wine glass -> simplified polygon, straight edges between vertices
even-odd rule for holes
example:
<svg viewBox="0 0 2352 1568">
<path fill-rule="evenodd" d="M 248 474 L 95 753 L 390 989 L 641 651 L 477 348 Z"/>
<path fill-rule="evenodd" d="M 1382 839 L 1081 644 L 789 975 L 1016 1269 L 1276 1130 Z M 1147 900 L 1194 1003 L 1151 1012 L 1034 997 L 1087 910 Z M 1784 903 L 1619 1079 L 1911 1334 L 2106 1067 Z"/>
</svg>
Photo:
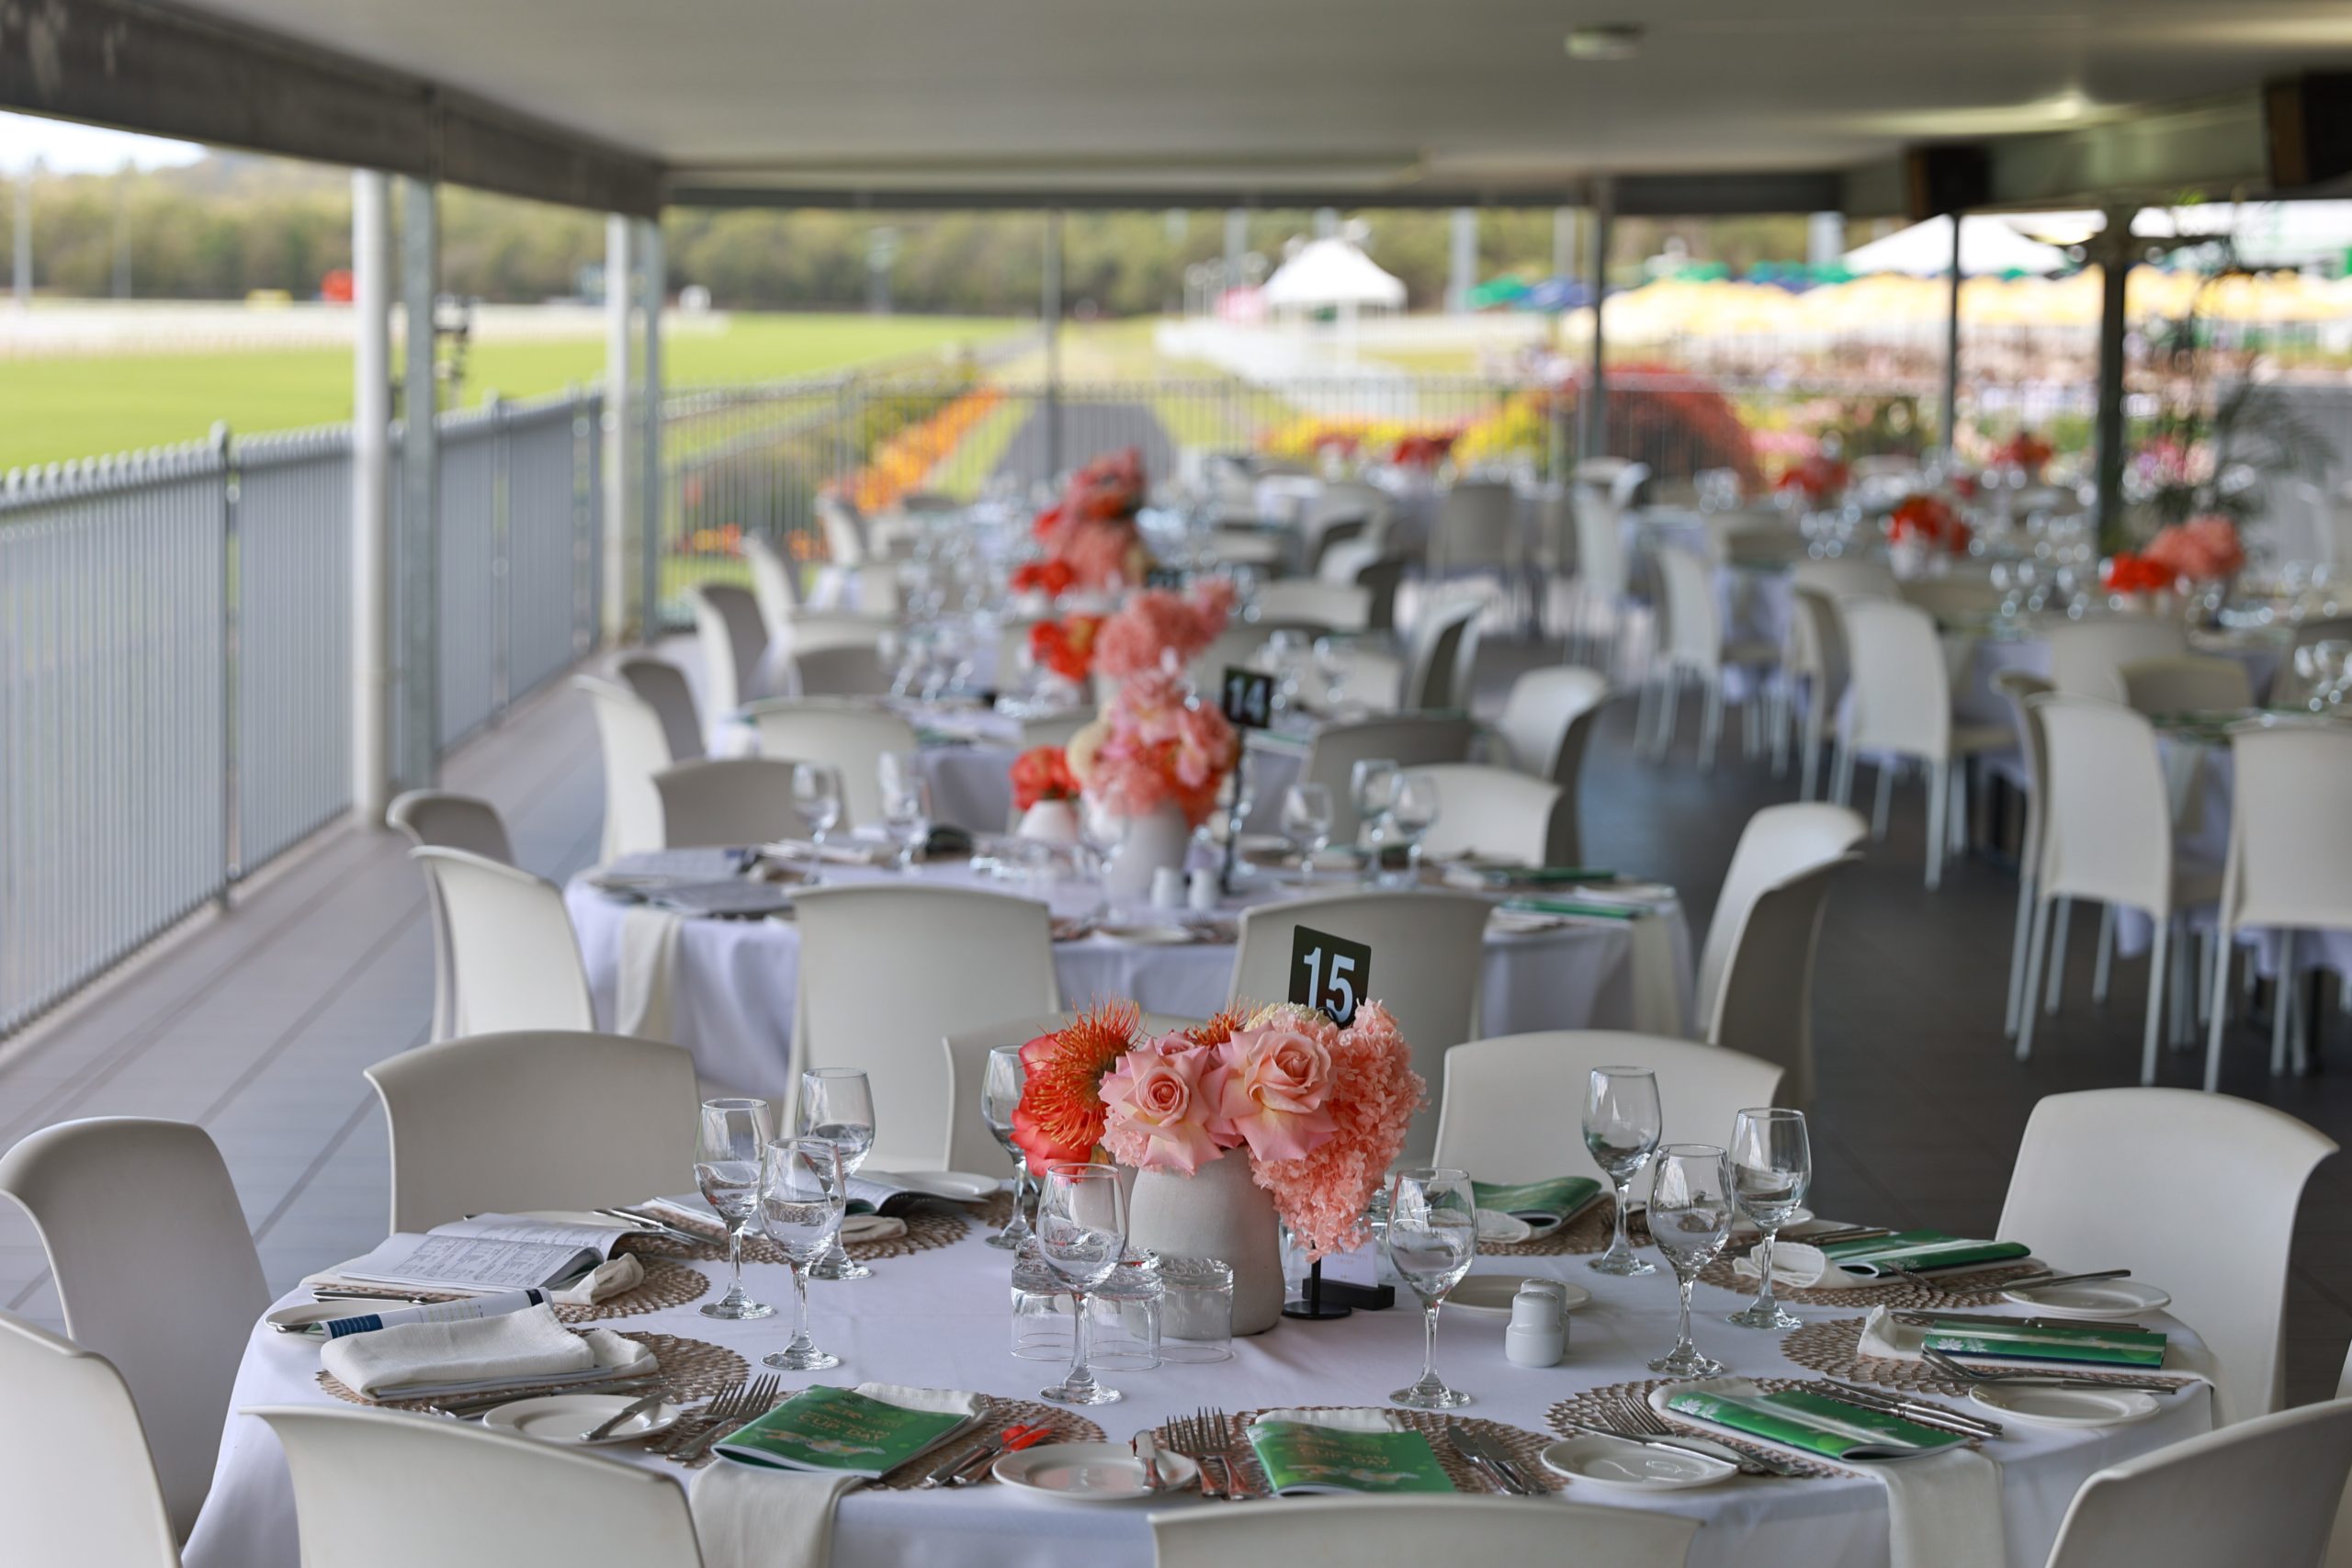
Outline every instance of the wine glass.
<svg viewBox="0 0 2352 1568">
<path fill-rule="evenodd" d="M 1081 799 L 1078 814 L 1080 841 L 1091 858 L 1092 875 L 1102 887 L 1101 907 L 1106 913 L 1110 908 L 1110 869 L 1132 829 L 1132 818 L 1124 813 L 1110 811 L 1092 799 Z"/>
<path fill-rule="evenodd" d="M 1614 1236 L 1608 1250 L 1589 1261 L 1589 1268 L 1607 1274 L 1630 1277 L 1653 1273 L 1657 1266 L 1634 1255 L 1627 1235 L 1632 1182 L 1655 1152 L 1662 1134 L 1662 1110 L 1654 1072 L 1633 1066 L 1602 1066 L 1589 1073 L 1583 1119 L 1583 1136 L 1590 1155 L 1613 1184 L 1616 1213 Z"/>
<path fill-rule="evenodd" d="M 1319 683 L 1319 706 L 1325 713 L 1337 709 L 1346 673 L 1346 653 L 1344 649 L 1329 636 L 1316 638 L 1312 649 L 1314 668 Z"/>
<path fill-rule="evenodd" d="M 838 1366 L 841 1358 L 818 1348 L 809 1337 L 807 1282 L 813 1264 L 835 1246 L 844 1213 L 847 1179 L 838 1145 L 822 1137 L 802 1137 L 771 1143 L 764 1151 L 759 1191 L 760 1216 L 766 1235 L 785 1256 L 794 1292 L 793 1334 L 786 1348 L 763 1357 L 763 1366 L 799 1372 Z"/>
<path fill-rule="evenodd" d="M 1780 1307 L 1775 1297 L 1771 1261 L 1778 1232 L 1806 1196 L 1812 1169 L 1807 1122 L 1803 1111 L 1760 1107 L 1738 1111 L 1726 1160 L 1732 1196 L 1738 1213 L 1757 1225 L 1762 1235 L 1757 1254 L 1761 1283 L 1757 1302 L 1727 1318 L 1734 1325 L 1769 1329 L 1798 1327 L 1802 1320 Z"/>
<path fill-rule="evenodd" d="M 1465 1275 L 1477 1251 L 1476 1202 L 1469 1176 L 1457 1169 L 1421 1168 L 1398 1171 L 1392 1185 L 1385 1241 L 1392 1265 L 1419 1298 L 1424 1311 L 1425 1353 L 1422 1375 L 1416 1382 L 1389 1395 L 1392 1403 L 1414 1409 L 1450 1409 L 1472 1403 L 1472 1395 L 1448 1387 L 1434 1371 L 1435 1331 L 1442 1302 Z"/>
<path fill-rule="evenodd" d="M 775 1133 L 770 1106 L 763 1099 L 720 1098 L 702 1103 L 694 1169 L 700 1193 L 728 1226 L 730 1280 L 722 1297 L 699 1308 L 703 1315 L 729 1320 L 752 1320 L 772 1315 L 775 1308 L 750 1298 L 742 1285 L 743 1235 L 758 1211 L 763 1153 Z"/>
<path fill-rule="evenodd" d="M 876 1123 L 870 1086 L 864 1071 L 842 1068 L 817 1068 L 802 1073 L 797 1129 L 801 1136 L 823 1139 L 839 1147 L 845 1189 L 862 1165 L 874 1142 Z M 870 1277 L 871 1270 L 850 1258 L 835 1235 L 811 1268 L 811 1278 L 840 1281 Z"/>
<path fill-rule="evenodd" d="M 1358 839 L 1360 845 L 1368 844 L 1371 852 L 1367 864 L 1369 873 L 1377 874 L 1385 815 L 1398 764 L 1393 758 L 1359 759 L 1351 766 L 1350 779 L 1351 797 L 1358 817 Z"/>
<path fill-rule="evenodd" d="M 1317 783 L 1302 783 L 1290 786 L 1284 794 L 1281 816 L 1283 831 L 1299 855 L 1301 886 L 1311 886 L 1314 880 L 1316 857 L 1329 846 L 1334 818 L 1334 807 L 1329 786 Z"/>
<path fill-rule="evenodd" d="M 1057 1279 L 1070 1289 L 1075 1299 L 1073 1360 L 1062 1384 L 1042 1391 L 1042 1397 L 1056 1403 L 1084 1405 L 1115 1403 L 1123 1394 L 1097 1384 L 1088 1365 L 1091 1334 L 1086 1292 L 1105 1282 L 1125 1256 L 1127 1223 L 1125 1198 L 1115 1166 L 1078 1162 L 1056 1162 L 1048 1165 L 1039 1201 L 1035 1235 L 1040 1258 Z"/>
<path fill-rule="evenodd" d="M 1032 1235 L 1023 1205 L 1030 1177 L 1024 1154 L 1013 1138 L 1013 1116 L 1025 1086 L 1025 1067 L 1019 1044 L 992 1047 L 987 1060 L 981 1096 L 982 1115 L 993 1136 L 1016 1166 L 1012 1215 L 999 1234 L 987 1239 L 990 1247 L 1018 1251 Z"/>
<path fill-rule="evenodd" d="M 830 831 L 839 823 L 842 813 L 842 795 L 840 775 L 833 767 L 821 763 L 801 762 L 793 766 L 792 793 L 795 807 L 809 828 L 813 845 L 821 849 Z"/>
<path fill-rule="evenodd" d="M 882 795 L 882 808 L 886 831 L 898 848 L 899 869 L 910 875 L 918 873 L 918 859 L 930 832 L 932 813 L 929 782 L 910 768 L 892 777 L 886 769 Z"/>
<path fill-rule="evenodd" d="M 1440 808 L 1437 782 L 1430 773 L 1417 771 L 1401 773 L 1393 777 L 1386 818 L 1405 841 L 1407 852 L 1401 885 L 1408 886 L 1417 884 L 1422 840 L 1438 819 Z"/>
<path fill-rule="evenodd" d="M 1680 1296 L 1677 1345 L 1665 1356 L 1648 1363 L 1649 1369 L 1674 1378 L 1708 1377 L 1724 1371 L 1724 1365 L 1698 1352 L 1690 1336 L 1691 1292 L 1700 1270 L 1722 1252 L 1728 1239 L 1732 1214 L 1731 1184 L 1724 1150 L 1714 1145 L 1677 1144 L 1659 1148 L 1652 1163 L 1648 1221 L 1653 1239 L 1675 1273 Z"/>
</svg>

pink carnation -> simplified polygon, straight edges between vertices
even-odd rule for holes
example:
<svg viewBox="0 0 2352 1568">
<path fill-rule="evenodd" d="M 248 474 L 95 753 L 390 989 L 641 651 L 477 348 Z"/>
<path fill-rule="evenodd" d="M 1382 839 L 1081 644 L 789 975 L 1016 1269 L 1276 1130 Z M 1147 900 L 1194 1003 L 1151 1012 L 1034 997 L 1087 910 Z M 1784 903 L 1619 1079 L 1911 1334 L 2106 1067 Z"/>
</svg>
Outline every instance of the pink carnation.
<svg viewBox="0 0 2352 1568">
<path fill-rule="evenodd" d="M 2176 575 L 2201 582 L 2231 578 L 2243 567 L 2245 556 L 2234 525 L 2227 517 L 2208 513 L 2162 529 L 2142 553 L 2142 558 Z"/>
<path fill-rule="evenodd" d="M 1402 1148 L 1411 1117 L 1425 1100 L 1426 1086 L 1410 1066 L 1410 1053 L 1391 1013 L 1375 1002 L 1365 1002 L 1344 1031 L 1324 1021 L 1334 1088 L 1322 1105 L 1332 1122 L 1332 1134 L 1299 1157 L 1255 1159 L 1253 1179 L 1272 1194 L 1283 1217 L 1315 1258 L 1362 1245 L 1368 1234 L 1363 1220 L 1363 1210 Z M 1312 1026 L 1295 1021 L 1288 1025 L 1306 1033 Z M 1251 1020 L 1253 1026 L 1268 1020 L 1269 1010 Z"/>
<path fill-rule="evenodd" d="M 1125 1054 L 1102 1081 L 1101 1094 L 1108 1113 L 1102 1142 L 1115 1159 L 1134 1168 L 1178 1168 L 1188 1176 L 1234 1144 L 1213 1134 L 1210 1118 L 1220 1067 L 1215 1051 L 1197 1049 L 1179 1035 L 1142 1044 Z"/>
</svg>

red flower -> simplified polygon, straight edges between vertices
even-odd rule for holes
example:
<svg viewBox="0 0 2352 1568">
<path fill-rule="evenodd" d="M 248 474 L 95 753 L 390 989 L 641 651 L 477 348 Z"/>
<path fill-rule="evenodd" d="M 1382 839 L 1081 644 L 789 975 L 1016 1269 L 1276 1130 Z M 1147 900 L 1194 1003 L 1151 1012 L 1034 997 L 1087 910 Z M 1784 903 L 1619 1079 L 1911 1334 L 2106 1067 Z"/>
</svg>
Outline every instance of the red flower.
<svg viewBox="0 0 2352 1568">
<path fill-rule="evenodd" d="M 1842 492 L 1849 481 L 1850 470 L 1845 462 L 1822 455 L 1815 455 L 1800 460 L 1781 475 L 1775 487 L 1781 491 L 1800 491 L 1816 503 Z"/>
<path fill-rule="evenodd" d="M 1040 1176 L 1051 1162 L 1088 1160 L 1100 1142 L 1108 1113 L 1099 1092 L 1102 1077 L 1136 1043 L 1141 1013 L 1134 1001 L 1110 1001 L 1083 1012 L 1060 1031 L 1028 1041 L 1021 1049 L 1026 1080 L 1013 1117 L 1013 1137 Z"/>
<path fill-rule="evenodd" d="M 1435 468 L 1447 457 L 1457 437 L 1457 433 L 1408 434 L 1399 439 L 1392 448 L 1391 462 L 1401 467 Z"/>
<path fill-rule="evenodd" d="M 1033 522 L 1033 536 L 1042 541 L 1050 539 L 1061 527 L 1063 519 L 1063 510 L 1058 504 L 1041 511 Z"/>
<path fill-rule="evenodd" d="M 1075 580 L 1074 569 L 1065 560 L 1055 558 L 1023 563 L 1011 574 L 1010 584 L 1012 591 L 1039 592 L 1050 599 L 1058 597 L 1071 587 Z"/>
<path fill-rule="evenodd" d="M 1058 746 L 1040 746 L 1023 752 L 1012 764 L 1010 773 L 1015 807 L 1024 812 L 1042 801 L 1076 799 L 1082 788 L 1069 767 L 1064 749 Z"/>
<path fill-rule="evenodd" d="M 1919 492 L 1907 497 L 1892 512 L 1887 530 L 1891 540 L 1911 541 L 1955 554 L 1966 553 L 1971 531 L 1956 509 L 1939 496 Z"/>
<path fill-rule="evenodd" d="M 1995 449 L 1995 461 L 2017 468 L 2030 474 L 2038 472 L 2054 455 L 2054 446 L 2027 431 L 2021 431 Z"/>
<path fill-rule="evenodd" d="M 2137 554 L 2129 551 L 2120 553 L 2107 561 L 2102 571 L 2102 583 L 2109 592 L 2120 594 L 2162 592 L 2172 588 L 2177 579 L 2171 570 Z"/>
<path fill-rule="evenodd" d="M 1094 641 L 1104 618 L 1091 615 L 1070 615 L 1060 621 L 1041 621 L 1031 626 L 1028 632 L 1030 652 L 1035 663 L 1071 682 L 1084 682 L 1092 671 Z"/>
</svg>

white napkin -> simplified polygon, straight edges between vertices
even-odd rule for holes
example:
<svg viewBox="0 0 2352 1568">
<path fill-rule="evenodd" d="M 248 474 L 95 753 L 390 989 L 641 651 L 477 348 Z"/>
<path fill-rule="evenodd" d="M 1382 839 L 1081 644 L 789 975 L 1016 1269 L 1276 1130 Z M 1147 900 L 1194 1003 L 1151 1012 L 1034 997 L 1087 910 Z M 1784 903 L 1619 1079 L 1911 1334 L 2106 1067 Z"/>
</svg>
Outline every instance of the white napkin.
<svg viewBox="0 0 2352 1568">
<path fill-rule="evenodd" d="M 774 1568 L 777 1564 L 820 1564 L 830 1561 L 834 1508 L 839 1497 L 858 1483 L 860 1477 L 774 1469 L 722 1460 L 699 1472 L 690 1487 L 690 1504 L 706 1568 Z M 907 1408 L 970 1417 L 980 1408 L 978 1397 L 971 1393 L 868 1382 L 856 1385 L 855 1393 Z"/>
<path fill-rule="evenodd" d="M 637 1288 L 646 1277 L 643 1266 L 635 1254 L 624 1253 L 612 1257 L 567 1289 L 548 1292 L 549 1302 L 577 1305 L 592 1304 Z"/>
<path fill-rule="evenodd" d="M 1822 1248 L 1782 1239 L 1774 1247 L 1772 1273 L 1776 1288 L 1831 1291 L 1872 1289 L 1902 1282 L 1897 1276 L 1876 1277 L 1858 1274 L 1836 1266 Z M 1734 1259 L 1734 1274 L 1746 1280 L 1760 1280 L 1761 1269 L 1757 1258 L 1760 1246 Z"/>
<path fill-rule="evenodd" d="M 330 1341 L 322 1350 L 322 1367 L 348 1387 L 368 1398 L 401 1398 L 542 1380 L 555 1382 L 597 1375 L 632 1375 L 656 1371 L 659 1362 L 643 1346 L 600 1328 L 577 1335 L 559 1322 L 550 1304 L 489 1318 L 405 1325 Z"/>
<path fill-rule="evenodd" d="M 840 1239 L 843 1244 L 869 1242 L 898 1239 L 907 1235 L 907 1225 L 902 1219 L 876 1214 L 845 1215 L 841 1227 Z"/>
<path fill-rule="evenodd" d="M 1405 1428 L 1393 1413 L 1371 1408 L 1276 1408 L 1259 1412 L 1253 1422 L 1283 1422 L 1318 1427 L 1331 1430 L 1363 1433 L 1396 1432 Z"/>
<path fill-rule="evenodd" d="M 673 997 L 684 916 L 658 908 L 640 904 L 624 911 L 615 996 L 615 1032 L 673 1043 Z"/>
<path fill-rule="evenodd" d="M 830 840 L 821 846 L 807 840 L 785 839 L 760 846 L 762 855 L 786 861 L 816 861 L 825 863 L 870 867 L 896 855 L 896 850 L 888 844 L 858 840 Z"/>
</svg>

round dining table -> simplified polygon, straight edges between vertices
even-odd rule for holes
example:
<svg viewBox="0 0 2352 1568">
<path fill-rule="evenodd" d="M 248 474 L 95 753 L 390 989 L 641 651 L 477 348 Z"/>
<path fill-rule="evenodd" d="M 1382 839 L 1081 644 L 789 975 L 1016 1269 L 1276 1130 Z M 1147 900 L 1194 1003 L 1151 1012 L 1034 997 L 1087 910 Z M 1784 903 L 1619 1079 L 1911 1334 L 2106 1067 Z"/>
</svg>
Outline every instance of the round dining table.
<svg viewBox="0 0 2352 1568">
<path fill-rule="evenodd" d="M 2061 1430 L 2003 1416 L 2007 1433 L 1982 1445 L 1999 1506 L 1940 1512 L 1913 1486 L 1904 1522 L 1890 1517 L 1894 1472 L 1944 1457 L 1794 1478 L 1740 1475 L 1698 1490 L 1633 1495 L 1570 1478 L 1554 1495 L 1576 1503 L 1665 1510 L 1700 1521 L 1690 1568 L 1929 1568 L 1962 1561 L 2040 1568 L 2075 1491 L 2095 1471 L 2211 1429 L 2210 1388 L 2193 1382 L 2134 1424 Z M 985 1245 L 988 1226 L 973 1213 L 962 1236 L 933 1249 L 872 1260 L 870 1278 L 811 1286 L 812 1336 L 842 1363 L 824 1374 L 786 1374 L 783 1387 L 876 1382 L 957 1390 L 1032 1402 L 1064 1369 L 1012 1354 L 1010 1255 Z M 1283 1501 L 1229 1504 L 1181 1494 L 1153 1502 L 1069 1506 L 990 1482 L 961 1490 L 854 1489 L 838 1502 L 829 1568 L 1149 1568 L 1153 1549 L 1146 1515 L 1155 1507 L 1285 1506 Z M 1325 1322 L 1283 1321 L 1264 1335 L 1235 1340 L 1230 1360 L 1102 1372 L 1122 1401 L 1085 1411 L 1113 1441 L 1204 1406 L 1230 1411 L 1319 1405 L 1380 1407 L 1420 1370 L 1421 1317 L 1400 1285 L 1398 1306 Z M 1528 1369 L 1505 1359 L 1503 1323 L 1454 1309 L 1441 1314 L 1435 1353 L 1438 1372 L 1476 1401 L 1458 1414 L 1544 1435 L 1555 1404 L 1591 1390 L 1651 1381 L 1645 1363 L 1673 1343 L 1677 1289 L 1668 1271 L 1627 1280 L 1597 1274 L 1582 1255 L 1479 1257 L 1473 1272 L 1560 1279 L 1592 1294 L 1571 1313 L 1567 1354 L 1558 1366 Z M 281 1449 L 252 1406 L 334 1404 L 320 1382 L 321 1341 L 257 1325 L 243 1355 L 212 1489 L 186 1551 L 187 1568 L 299 1568 L 294 1498 Z M 1731 1327 L 1724 1317 L 1749 1299 L 1702 1282 L 1696 1287 L 1695 1339 L 1739 1377 L 1812 1379 L 1822 1357 L 1790 1353 L 1861 1314 L 1860 1306 L 1794 1305 L 1808 1326 L 1790 1334 Z M 721 1461 L 692 1473 L 634 1441 L 603 1449 L 612 1458 L 673 1475 L 692 1487 L 706 1550 L 745 1535 L 711 1511 L 758 1506 L 763 1486 L 793 1483 L 743 1471 L 709 1483 Z M 720 1345 L 753 1363 L 788 1340 L 788 1311 L 752 1323 L 712 1320 L 687 1303 L 597 1325 Z M 2158 1313 L 2143 1320 L 2171 1334 L 2166 1368 L 2199 1365 L 2203 1347 L 2185 1326 Z M 707 1568 L 824 1568 L 759 1551 L 738 1561 L 721 1545 Z M 752 1263 L 746 1281 L 759 1299 L 789 1303 L 783 1268 Z M 561 1562 L 568 1520 L 545 1521 L 549 1558 Z M 726 1266 L 695 1261 L 710 1300 Z M 1475 1529 L 1462 1540 L 1461 1562 L 1481 1562 Z"/>
</svg>

